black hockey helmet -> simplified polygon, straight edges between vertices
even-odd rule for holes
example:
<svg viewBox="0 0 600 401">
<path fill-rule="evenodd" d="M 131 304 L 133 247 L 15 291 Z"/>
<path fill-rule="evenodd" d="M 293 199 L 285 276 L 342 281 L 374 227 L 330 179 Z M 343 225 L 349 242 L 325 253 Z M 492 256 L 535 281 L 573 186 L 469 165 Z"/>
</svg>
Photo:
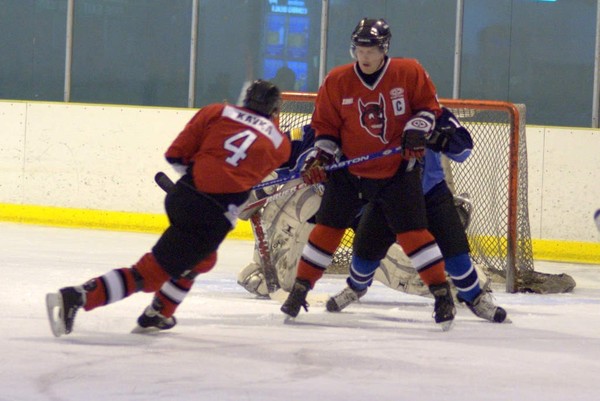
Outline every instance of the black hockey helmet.
<svg viewBox="0 0 600 401">
<path fill-rule="evenodd" d="M 354 29 L 351 36 L 351 53 L 354 57 L 354 52 L 357 46 L 361 46 L 368 47 L 377 46 L 386 53 L 388 52 L 390 40 L 392 35 L 388 23 L 383 19 L 377 19 L 363 18 Z"/>
<path fill-rule="evenodd" d="M 257 79 L 248 88 L 243 103 L 243 107 L 250 109 L 266 117 L 270 118 L 273 114 L 279 110 L 281 102 L 281 93 L 277 86 L 268 81 Z"/>
</svg>

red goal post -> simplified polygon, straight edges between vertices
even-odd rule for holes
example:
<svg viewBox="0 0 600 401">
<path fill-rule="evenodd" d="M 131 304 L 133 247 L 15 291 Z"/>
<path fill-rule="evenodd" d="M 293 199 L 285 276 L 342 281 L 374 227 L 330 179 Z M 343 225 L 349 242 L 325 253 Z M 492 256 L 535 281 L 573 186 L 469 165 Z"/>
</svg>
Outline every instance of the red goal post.
<svg viewBox="0 0 600 401">
<path fill-rule="evenodd" d="M 489 275 L 496 280 L 505 280 L 507 292 L 527 291 L 534 268 L 529 222 L 527 192 L 527 155 L 525 135 L 525 106 L 502 101 L 439 99 L 442 105 L 451 109 L 472 135 L 474 143 L 472 155 L 464 163 L 447 162 L 447 179 L 455 194 L 467 196 L 473 204 L 472 219 L 467 231 L 471 248 L 472 259 Z M 310 123 L 316 97 L 316 93 L 283 92 L 283 105 L 277 122 L 283 131 Z M 334 264 L 347 270 L 350 261 L 352 233 L 350 229 L 334 257 Z"/>
</svg>

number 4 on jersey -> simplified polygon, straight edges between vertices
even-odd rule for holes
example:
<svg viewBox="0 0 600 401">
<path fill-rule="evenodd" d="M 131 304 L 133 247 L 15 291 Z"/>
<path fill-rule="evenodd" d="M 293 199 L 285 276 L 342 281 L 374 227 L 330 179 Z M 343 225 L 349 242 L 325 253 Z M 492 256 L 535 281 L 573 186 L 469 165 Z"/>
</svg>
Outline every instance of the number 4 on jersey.
<svg viewBox="0 0 600 401">
<path fill-rule="evenodd" d="M 227 139 L 224 144 L 224 148 L 234 154 L 226 158 L 226 162 L 236 167 L 239 165 L 239 162 L 247 157 L 247 153 L 246 153 L 248 149 L 257 138 L 257 134 L 250 130 L 245 130 Z"/>
</svg>

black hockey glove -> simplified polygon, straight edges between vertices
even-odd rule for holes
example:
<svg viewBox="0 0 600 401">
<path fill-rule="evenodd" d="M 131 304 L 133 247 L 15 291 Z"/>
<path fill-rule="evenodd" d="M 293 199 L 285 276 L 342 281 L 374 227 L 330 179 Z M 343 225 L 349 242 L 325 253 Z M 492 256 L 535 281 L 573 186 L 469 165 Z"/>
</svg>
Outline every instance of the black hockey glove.
<svg viewBox="0 0 600 401">
<path fill-rule="evenodd" d="M 450 139 L 457 129 L 452 125 L 446 125 L 444 126 L 437 126 L 431 134 L 427 137 L 426 142 L 427 140 L 426 147 L 436 152 L 447 152 L 449 148 L 449 143 Z"/>
</svg>

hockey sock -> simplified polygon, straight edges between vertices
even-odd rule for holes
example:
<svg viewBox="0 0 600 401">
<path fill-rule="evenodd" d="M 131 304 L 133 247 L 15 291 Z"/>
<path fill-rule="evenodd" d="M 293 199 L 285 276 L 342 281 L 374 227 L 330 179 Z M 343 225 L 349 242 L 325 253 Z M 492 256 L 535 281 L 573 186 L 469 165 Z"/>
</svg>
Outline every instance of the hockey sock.
<svg viewBox="0 0 600 401">
<path fill-rule="evenodd" d="M 184 300 L 194 283 L 194 280 L 197 275 L 205 273 L 209 271 L 215 266 L 217 259 L 217 252 L 213 252 L 205 259 L 196 265 L 190 273 L 178 279 L 171 279 L 163 284 L 160 290 L 156 293 L 155 298 L 157 298 L 162 306 L 160 313 L 166 317 L 171 317 L 175 312 L 177 308 Z"/>
<path fill-rule="evenodd" d="M 87 311 L 97 307 L 118 301 L 129 296 L 134 293 L 141 290 L 145 292 L 155 292 L 161 287 L 163 283 L 169 279 L 169 275 L 160 267 L 152 253 L 147 253 L 131 268 L 123 268 L 111 271 L 101 277 L 95 278 L 85 283 L 83 287 L 86 292 L 86 302 L 83 308 Z"/>
<path fill-rule="evenodd" d="M 194 266 L 194 267 L 190 273 L 184 275 L 184 277 L 194 279 L 197 275 L 206 273 L 210 271 L 216 265 L 217 259 L 217 252 L 213 251 L 204 259 Z"/>
<path fill-rule="evenodd" d="M 193 285 L 194 280 L 183 278 L 176 280 L 172 279 L 164 283 L 160 290 L 156 293 L 155 298 L 159 299 L 162 307 L 159 312 L 166 317 L 171 317 L 177 308 L 185 298 Z"/>
<path fill-rule="evenodd" d="M 154 292 L 161 288 L 163 283 L 170 279 L 169 274 L 161 267 L 152 253 L 146 253 L 134 266 L 143 278 L 143 286 L 142 290 L 145 292 Z"/>
<path fill-rule="evenodd" d="M 361 258 L 353 254 L 350 269 L 350 275 L 347 280 L 348 285 L 355 290 L 361 291 L 369 287 L 372 283 L 375 272 L 380 263 L 379 261 L 373 261 Z"/>
<path fill-rule="evenodd" d="M 86 311 L 121 300 L 140 290 L 143 284 L 143 279 L 139 273 L 133 268 L 121 268 L 109 272 L 102 276 L 93 279 L 84 284 L 83 288 L 86 292 L 86 301 L 84 308 Z"/>
<path fill-rule="evenodd" d="M 325 270 L 332 262 L 334 253 L 340 243 L 346 229 L 339 229 L 317 224 L 311 232 L 307 243 L 303 250 L 301 258 L 298 265 L 297 278 L 307 280 L 310 284 L 312 289 L 315 284 L 322 276 Z"/>
<path fill-rule="evenodd" d="M 422 281 L 429 286 L 443 283 L 447 281 L 444 268 L 444 261 L 440 250 L 434 238 L 429 231 L 425 229 L 415 230 L 397 234 L 397 241 L 410 259 L 413 266 L 417 271 Z"/>
<path fill-rule="evenodd" d="M 469 255 L 466 253 L 454 256 L 445 259 L 445 267 L 450 277 L 458 292 L 458 297 L 462 300 L 469 302 L 472 302 L 480 294 L 481 290 L 477 273 L 472 264 Z"/>
</svg>

